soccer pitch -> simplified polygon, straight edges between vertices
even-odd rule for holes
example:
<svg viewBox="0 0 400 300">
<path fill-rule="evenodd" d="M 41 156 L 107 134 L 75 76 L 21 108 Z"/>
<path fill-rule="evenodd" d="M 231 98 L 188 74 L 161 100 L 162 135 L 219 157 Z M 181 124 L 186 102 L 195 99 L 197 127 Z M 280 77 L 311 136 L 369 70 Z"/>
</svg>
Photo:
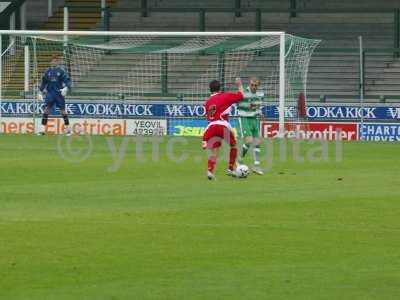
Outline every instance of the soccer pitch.
<svg viewBox="0 0 400 300">
<path fill-rule="evenodd" d="M 233 179 L 224 175 L 226 162 L 218 162 L 217 181 L 209 183 L 205 176 L 205 157 L 198 138 L 187 139 L 186 146 L 181 140 L 169 138 L 160 142 L 158 157 L 150 143 L 144 141 L 140 160 L 135 139 L 91 137 L 91 152 L 81 162 L 68 160 L 67 151 L 82 156 L 88 141 L 86 137 L 77 138 L 70 146 L 56 136 L 0 136 L 0 299 L 292 299 L 398 299 L 400 295 L 400 221 L 400 157 L 398 143 L 373 143 L 355 142 L 342 144 L 342 158 L 335 156 L 335 143 L 328 143 L 329 155 L 327 161 L 299 161 L 292 156 L 293 141 L 286 144 L 287 156 L 282 154 L 277 143 L 273 143 L 272 167 L 265 176 L 252 175 L 245 179 Z M 179 163 L 171 160 L 168 145 L 175 145 L 175 155 L 187 153 L 186 159 Z M 311 153 L 317 145 L 303 142 L 299 153 Z"/>
</svg>

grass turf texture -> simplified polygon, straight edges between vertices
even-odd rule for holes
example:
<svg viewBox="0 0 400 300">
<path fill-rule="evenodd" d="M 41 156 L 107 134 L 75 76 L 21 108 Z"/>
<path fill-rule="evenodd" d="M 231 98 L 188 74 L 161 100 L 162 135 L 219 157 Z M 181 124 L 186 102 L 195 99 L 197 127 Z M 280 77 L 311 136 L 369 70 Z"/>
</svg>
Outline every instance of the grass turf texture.
<svg viewBox="0 0 400 300">
<path fill-rule="evenodd" d="M 344 143 L 343 148 L 343 162 L 336 162 L 333 156 L 334 144 L 329 145 L 330 154 L 327 162 L 295 162 L 291 154 L 292 144 L 287 145 L 288 160 L 279 160 L 278 143 L 274 145 L 273 167 L 264 177 L 253 175 L 243 181 L 224 176 L 225 163 L 219 163 L 216 183 L 205 179 L 205 159 L 198 139 L 189 139 L 185 151 L 191 155 L 184 163 L 172 163 L 166 156 L 167 140 L 160 144 L 160 162 L 139 163 L 134 157 L 136 143 L 130 142 L 119 170 L 110 172 L 113 161 L 109 145 L 119 148 L 124 139 L 115 137 L 110 145 L 105 137 L 92 137 L 93 151 L 86 161 L 75 163 L 62 160 L 57 150 L 58 137 L 38 136 L 0 136 L 0 299 L 285 299 L 398 299 L 400 292 L 400 226 L 399 222 L 400 206 L 399 145 L 394 143 Z M 317 146 L 301 143 L 302 152 L 309 152 Z M 84 138 L 73 143 L 74 149 L 85 146 Z M 152 156 L 149 144 L 144 145 L 146 159 Z"/>
</svg>

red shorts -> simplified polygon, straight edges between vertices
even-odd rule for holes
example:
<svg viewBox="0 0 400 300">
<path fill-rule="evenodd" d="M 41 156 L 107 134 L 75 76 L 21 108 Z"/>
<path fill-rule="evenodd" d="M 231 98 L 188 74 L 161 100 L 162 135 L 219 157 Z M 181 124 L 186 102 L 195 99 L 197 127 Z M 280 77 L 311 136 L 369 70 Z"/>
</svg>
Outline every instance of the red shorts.
<svg viewBox="0 0 400 300">
<path fill-rule="evenodd" d="M 216 125 L 212 125 L 207 128 L 203 135 L 203 149 L 212 149 L 219 148 L 221 145 L 222 139 L 232 147 L 236 147 L 236 140 L 232 130 L 227 127 L 223 125 L 215 124 Z"/>
</svg>

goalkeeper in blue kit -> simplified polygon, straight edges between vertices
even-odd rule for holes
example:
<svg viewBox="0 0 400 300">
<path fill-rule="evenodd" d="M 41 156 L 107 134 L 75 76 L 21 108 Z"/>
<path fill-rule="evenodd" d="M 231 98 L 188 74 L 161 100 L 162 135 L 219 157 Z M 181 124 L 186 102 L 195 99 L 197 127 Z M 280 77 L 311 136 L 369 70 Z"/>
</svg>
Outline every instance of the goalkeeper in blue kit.
<svg viewBox="0 0 400 300">
<path fill-rule="evenodd" d="M 69 126 L 69 119 L 65 109 L 65 97 L 69 89 L 71 89 L 71 81 L 66 71 L 61 66 L 62 60 L 62 56 L 53 56 L 51 62 L 51 67 L 47 69 L 43 75 L 41 84 L 39 88 L 38 100 L 45 102 L 45 107 L 42 119 L 43 130 L 38 134 L 45 135 L 45 128 L 47 124 L 50 109 L 52 109 L 54 105 L 59 109 L 65 125 L 65 132 L 67 135 L 71 135 L 71 130 Z"/>
</svg>

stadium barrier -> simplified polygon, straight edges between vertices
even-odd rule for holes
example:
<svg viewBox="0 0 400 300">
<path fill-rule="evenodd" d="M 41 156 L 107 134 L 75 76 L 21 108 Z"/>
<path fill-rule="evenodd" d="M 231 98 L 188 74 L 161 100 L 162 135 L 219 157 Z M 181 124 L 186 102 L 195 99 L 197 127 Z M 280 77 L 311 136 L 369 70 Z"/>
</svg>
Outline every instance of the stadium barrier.
<svg viewBox="0 0 400 300">
<path fill-rule="evenodd" d="M 76 118 L 84 116 L 90 118 L 119 118 L 123 119 L 140 118 L 165 118 L 169 119 L 190 118 L 205 118 L 205 112 L 203 104 L 182 104 L 178 102 L 145 102 L 135 101 L 122 103 L 113 101 L 105 102 L 91 102 L 84 100 L 85 101 L 70 102 L 66 104 L 66 111 L 72 118 Z M 340 104 L 312 104 L 307 106 L 306 113 L 307 119 L 311 121 L 357 121 L 362 118 L 369 121 L 400 121 L 400 106 L 385 104 L 359 106 L 361 105 L 338 103 Z M 27 117 L 36 114 L 42 114 L 44 109 L 44 103 L 37 104 L 37 102 L 24 100 L 19 101 L 9 100 L 4 100 L 1 104 L 0 108 L 2 117 L 15 116 Z M 279 115 L 277 105 L 268 105 L 263 108 L 263 114 L 266 119 L 277 119 Z M 296 117 L 296 107 L 286 107 L 285 113 L 285 117 L 289 119 Z M 233 117 L 237 117 L 237 112 L 234 106 L 231 113 Z M 57 110 L 52 113 L 59 115 Z"/>
<path fill-rule="evenodd" d="M 178 123 L 170 120 L 162 119 L 104 119 L 82 118 L 75 118 L 71 120 L 71 126 L 73 133 L 78 134 L 122 136 L 163 136 L 167 135 L 171 136 L 200 137 L 202 136 L 206 127 L 204 120 L 196 119 L 187 119 Z M 324 122 L 318 122 L 288 123 L 285 127 L 285 137 L 291 138 L 333 140 L 354 141 L 358 140 L 371 141 L 380 141 L 393 142 L 400 141 L 400 123 L 349 123 L 326 121 Z M 34 134 L 35 122 L 32 118 L 20 117 L 6 117 L 1 119 L 0 124 L 0 131 L 6 134 Z M 261 131 L 264 138 L 274 138 L 278 130 L 278 122 L 261 122 Z M 46 133 L 51 134 L 62 134 L 64 131 L 64 125 L 60 118 L 50 118 L 48 124 Z M 236 120 L 233 120 L 232 125 L 236 136 L 237 135 L 236 124 Z"/>
<path fill-rule="evenodd" d="M 164 135 L 179 136 L 201 136 L 207 124 L 204 118 L 204 108 L 201 104 L 195 105 L 185 105 L 177 103 L 125 103 L 99 102 L 90 103 L 88 101 L 68 103 L 66 108 L 71 118 L 71 127 L 75 133 L 80 133 L 98 135 L 123 135 L 160 136 Z M 285 136 L 291 137 L 323 139 L 332 140 L 338 138 L 351 141 L 358 140 L 381 141 L 400 141 L 400 106 L 383 105 L 362 107 L 354 105 L 338 104 L 340 105 L 308 105 L 306 122 L 293 122 L 296 112 L 294 108 L 288 107 L 285 113 L 287 120 L 285 127 Z M 39 115 L 43 110 L 43 104 L 36 106 L 30 101 L 4 101 L 0 107 L 2 115 L 0 122 L 0 132 L 15 134 L 34 132 L 35 122 L 41 122 L 39 117 L 34 118 L 33 114 Z M 266 121 L 261 122 L 261 131 L 264 137 L 270 138 L 275 136 L 278 128 L 278 107 L 274 105 L 264 107 L 263 112 Z M 63 132 L 63 121 L 59 118 L 53 118 L 49 120 L 48 132 L 52 134 L 59 134 Z M 237 127 L 237 111 L 233 108 L 231 124 L 233 128 Z M 58 111 L 54 111 L 54 116 L 58 116 Z"/>
<path fill-rule="evenodd" d="M 125 136 L 129 135 L 142 136 L 162 136 L 167 134 L 167 120 L 163 119 L 116 119 L 94 118 L 71 118 L 70 123 L 70 128 L 74 134 L 102 135 Z M 0 131 L 7 134 L 33 134 L 35 131 L 35 127 L 39 120 L 25 117 L 7 117 L 0 120 Z M 65 131 L 65 127 L 61 118 L 49 118 L 45 133 L 52 134 L 63 134 Z"/>
<path fill-rule="evenodd" d="M 359 134 L 359 139 L 369 141 L 385 141 L 389 142 L 400 141 L 400 124 L 396 123 L 364 123 L 362 124 L 358 124 Z"/>
</svg>

